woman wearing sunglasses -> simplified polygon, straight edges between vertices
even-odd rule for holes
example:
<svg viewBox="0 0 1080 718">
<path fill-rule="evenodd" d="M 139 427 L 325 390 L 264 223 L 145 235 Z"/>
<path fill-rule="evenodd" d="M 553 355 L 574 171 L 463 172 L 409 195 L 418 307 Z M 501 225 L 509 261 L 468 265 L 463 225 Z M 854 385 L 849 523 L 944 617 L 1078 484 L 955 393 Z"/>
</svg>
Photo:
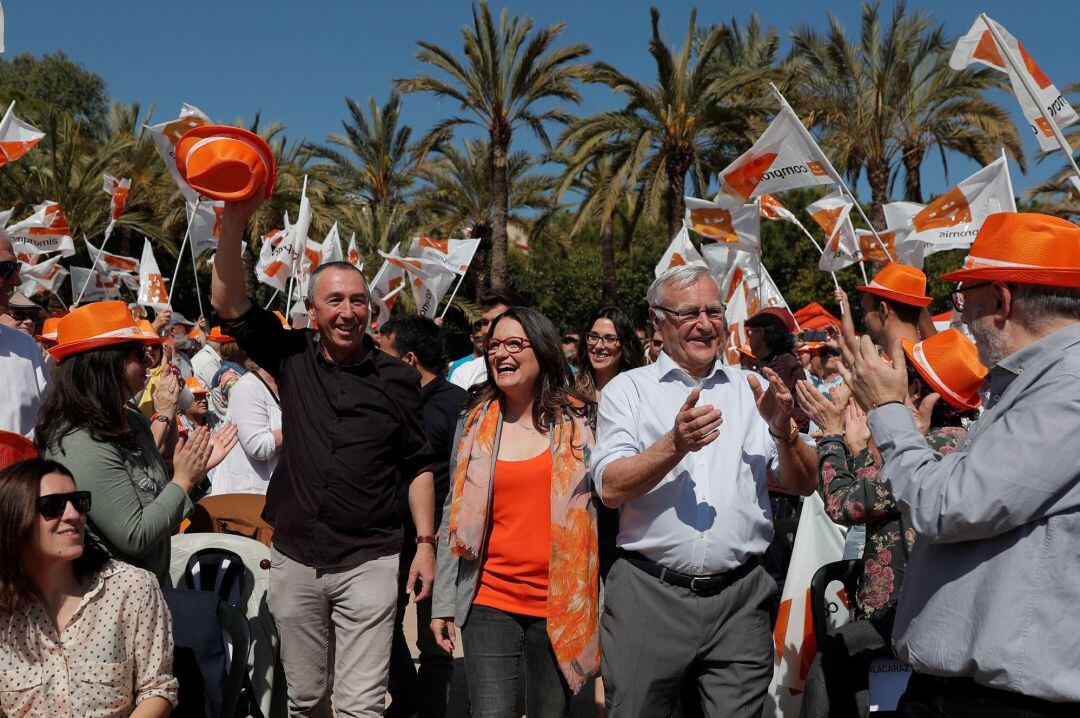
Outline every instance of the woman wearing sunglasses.
<svg viewBox="0 0 1080 718">
<path fill-rule="evenodd" d="M 459 424 L 451 463 L 452 487 L 443 515 L 432 610 L 432 630 L 443 649 L 453 650 L 457 627 L 461 629 L 472 715 L 477 718 L 516 718 L 519 680 L 524 689 L 526 713 L 531 718 L 555 718 L 568 715 L 570 692 L 579 690 L 599 668 L 597 538 L 591 479 L 587 471 L 587 454 L 593 442 L 587 419 L 587 399 L 574 388 L 555 327 L 540 312 L 514 306 L 494 320 L 485 342 L 487 379 L 473 389 Z"/>
<path fill-rule="evenodd" d="M 0 472 L 0 716 L 77 716 L 150 718 L 168 716 L 177 702 L 178 683 L 171 674 L 173 646 L 171 619 L 154 575 L 110 558 L 101 549 L 85 542 L 86 516 L 93 504 L 90 491 L 78 491 L 70 473 L 63 465 L 39 457 L 18 462 Z"/>
<path fill-rule="evenodd" d="M 58 344 L 49 350 L 58 363 L 39 417 L 35 440 L 43 455 L 71 466 L 77 487 L 92 492 L 97 499 L 87 518 L 90 537 L 101 542 L 112 556 L 153 572 L 163 582 L 167 579 L 170 561 L 170 537 L 209 487 L 204 475 L 222 460 L 236 440 L 235 427 L 226 427 L 212 438 L 206 427 L 197 430 L 173 452 L 171 477 L 151 431 L 150 422 L 129 403 L 145 386 L 146 360 L 144 346 L 162 343 L 160 336 L 143 332 L 135 323 L 123 302 L 100 302 L 77 308 L 59 322 L 57 332 Z M 171 433 L 176 431 L 175 415 L 157 414 L 152 421 L 163 423 Z"/>
</svg>

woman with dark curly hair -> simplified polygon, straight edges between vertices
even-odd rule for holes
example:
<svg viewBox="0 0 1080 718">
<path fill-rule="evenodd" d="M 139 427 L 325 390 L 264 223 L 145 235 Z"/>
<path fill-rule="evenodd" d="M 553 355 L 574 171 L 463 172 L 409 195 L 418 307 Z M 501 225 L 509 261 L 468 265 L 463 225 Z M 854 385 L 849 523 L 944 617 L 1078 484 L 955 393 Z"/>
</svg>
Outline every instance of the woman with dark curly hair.
<svg viewBox="0 0 1080 718">
<path fill-rule="evenodd" d="M 171 675 L 173 646 L 171 620 L 155 576 L 148 572 L 109 558 L 103 551 L 85 541 L 86 516 L 92 505 L 92 493 L 77 490 L 70 472 L 62 465 L 39 457 L 18 462 L 0 472 L 0 698 L 0 716 L 93 716 L 101 718 L 164 718 L 177 704 L 178 681 Z"/>
<path fill-rule="evenodd" d="M 599 668 L 597 535 L 592 485 L 586 458 L 594 440 L 587 421 L 589 399 L 575 390 L 556 330 L 548 319 L 532 309 L 513 307 L 494 320 L 485 340 L 487 379 L 473 388 L 458 428 L 451 464 L 451 490 L 443 513 L 432 610 L 432 630 L 443 649 L 453 651 L 456 628 L 461 627 L 472 714 L 478 718 L 512 718 L 517 716 L 517 682 L 524 686 L 526 713 L 531 718 L 556 718 L 568 715 L 570 691 L 578 691 Z"/>
</svg>

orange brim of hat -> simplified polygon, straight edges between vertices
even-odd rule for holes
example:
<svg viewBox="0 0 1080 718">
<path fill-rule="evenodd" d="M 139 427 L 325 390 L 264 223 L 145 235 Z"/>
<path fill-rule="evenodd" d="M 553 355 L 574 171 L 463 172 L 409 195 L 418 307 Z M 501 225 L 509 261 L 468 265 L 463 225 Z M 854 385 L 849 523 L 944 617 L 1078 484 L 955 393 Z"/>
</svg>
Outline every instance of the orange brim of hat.
<svg viewBox="0 0 1080 718">
<path fill-rule="evenodd" d="M 269 146 L 259 135 L 237 127 L 205 125 L 190 130 L 181 137 L 177 147 L 177 169 L 191 188 L 211 199 L 232 202 L 244 201 L 263 191 L 265 197 L 269 197 L 273 190 L 276 179 L 276 162 Z M 186 156 L 201 144 L 213 142 L 218 139 L 239 139 L 245 147 L 254 149 L 262 163 L 264 171 L 260 177 L 252 173 L 246 162 L 234 155 L 238 150 L 222 146 L 221 155 L 211 169 L 198 177 L 191 176 L 191 170 Z M 181 147 L 184 142 L 194 141 L 194 145 Z M 239 151 L 250 153 L 249 149 Z"/>
<path fill-rule="evenodd" d="M 111 345 L 134 342 L 141 342 L 144 346 L 161 345 L 165 338 L 141 334 L 135 335 L 125 335 L 106 337 L 99 337 L 61 344 L 48 348 L 49 354 L 58 362 L 72 355 Z"/>
<path fill-rule="evenodd" d="M 977 409 L 981 403 L 981 399 L 977 391 L 967 396 L 958 394 L 944 385 L 942 381 L 934 374 L 930 368 L 923 365 L 915 359 L 913 351 L 916 342 L 909 339 L 902 339 L 901 342 L 907 361 L 913 365 L 921 378 L 937 393 L 941 396 L 941 399 L 956 409 L 964 410 Z"/>
<path fill-rule="evenodd" d="M 922 307 L 928 306 L 933 301 L 931 297 L 912 295 L 895 291 L 887 288 L 870 286 L 857 286 L 856 289 L 863 292 L 873 294 L 888 299 L 902 303 Z"/>
<path fill-rule="evenodd" d="M 1013 267 L 1005 266 L 987 266 L 968 269 L 961 269 L 942 275 L 941 280 L 951 282 L 960 282 L 978 280 L 983 280 L 1075 288 L 1080 288 L 1080 269 L 1072 268 Z"/>
</svg>

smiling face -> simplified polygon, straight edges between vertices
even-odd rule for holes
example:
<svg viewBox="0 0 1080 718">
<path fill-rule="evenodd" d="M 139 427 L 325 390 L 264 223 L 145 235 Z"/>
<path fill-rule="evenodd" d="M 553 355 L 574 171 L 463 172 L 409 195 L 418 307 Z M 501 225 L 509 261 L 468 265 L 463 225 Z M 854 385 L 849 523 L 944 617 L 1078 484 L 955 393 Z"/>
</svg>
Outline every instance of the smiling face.
<svg viewBox="0 0 1080 718">
<path fill-rule="evenodd" d="M 515 318 L 504 318 L 496 324 L 492 339 L 502 342 L 495 350 L 487 353 L 487 358 L 489 371 L 495 378 L 496 386 L 505 394 L 513 396 L 534 396 L 540 374 L 540 366 L 532 347 L 525 347 L 515 353 L 508 350 L 506 340 L 517 340 L 529 342 L 523 327 Z"/>
<path fill-rule="evenodd" d="M 208 395 L 204 392 L 193 393 L 193 401 L 184 412 L 186 416 L 194 422 L 201 425 L 205 423 L 208 413 Z"/>
<path fill-rule="evenodd" d="M 590 364 L 595 372 L 600 372 L 618 367 L 622 355 L 622 351 L 616 327 L 613 321 L 607 318 L 599 318 L 593 323 L 586 337 L 586 345 Z"/>
<path fill-rule="evenodd" d="M 319 274 L 315 279 L 313 296 L 307 303 L 309 321 L 317 325 L 323 343 L 332 354 L 345 355 L 360 350 L 364 333 L 369 321 L 368 290 L 363 275 L 357 271 L 344 268 L 332 268 Z"/>
<path fill-rule="evenodd" d="M 719 289 L 715 281 L 708 277 L 701 277 L 695 283 L 683 288 L 668 286 L 663 293 L 664 306 L 677 312 L 686 310 L 719 310 L 721 318 L 710 320 L 704 311 L 699 311 L 695 319 L 681 325 L 676 317 L 667 312 L 654 312 L 654 321 L 660 329 L 664 351 L 681 367 L 692 375 L 701 375 L 711 367 L 726 335 L 726 327 L 722 316 L 723 305 Z"/>
<path fill-rule="evenodd" d="M 37 565 L 45 561 L 65 560 L 72 561 L 80 557 L 83 551 L 86 516 L 78 512 L 69 500 L 65 505 L 62 515 L 53 519 L 47 519 L 39 513 L 36 514 L 31 540 L 24 550 L 24 561 L 30 565 Z M 76 491 L 76 487 L 71 477 L 63 474 L 49 473 L 42 478 L 40 484 L 39 497 Z"/>
</svg>

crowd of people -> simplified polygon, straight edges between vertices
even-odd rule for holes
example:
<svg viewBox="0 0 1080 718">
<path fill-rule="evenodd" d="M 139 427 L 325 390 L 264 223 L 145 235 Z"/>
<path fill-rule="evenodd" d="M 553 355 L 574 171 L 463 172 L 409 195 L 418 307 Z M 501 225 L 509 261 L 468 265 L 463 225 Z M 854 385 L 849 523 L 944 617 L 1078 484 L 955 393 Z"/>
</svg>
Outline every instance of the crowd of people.
<svg viewBox="0 0 1080 718">
<path fill-rule="evenodd" d="M 893 262 L 858 289 L 859 326 L 850 297 L 837 288 L 840 325 L 808 335 L 785 307 L 767 307 L 745 321 L 747 346 L 731 347 L 721 287 L 708 268 L 689 264 L 668 269 L 648 288 L 649 326 L 639 325 L 619 307 L 602 307 L 581 327 L 560 327 L 511 291 L 489 291 L 470 330 L 471 354 L 451 361 L 438 322 L 419 316 L 395 315 L 375 334 L 367 282 L 352 263 L 322 263 L 307 282 L 308 329 L 299 330 L 246 296 L 241 246 L 259 198 L 225 204 L 211 287 L 214 327 L 165 308 L 151 318 L 122 302 L 94 302 L 49 319 L 21 293 L 11 244 L 0 234 L 0 423 L 5 457 L 0 480 L 0 716 L 166 716 L 177 703 L 172 620 L 160 588 L 168 585 L 171 543 L 205 496 L 264 494 L 262 517 L 271 527 L 268 605 L 277 632 L 290 716 L 444 716 L 447 711 L 456 650 L 462 651 L 471 714 L 479 718 L 567 717 L 574 693 L 595 690 L 597 712 L 621 716 L 761 716 L 775 664 L 774 625 L 792 547 L 776 523 L 793 519 L 816 492 L 830 520 L 848 529 L 846 555 L 862 558 L 852 621 L 818 638 L 802 701 L 803 716 L 863 716 L 869 713 L 868 666 L 878 658 L 900 659 L 913 670 L 897 711 L 904 716 L 1060 716 L 1080 714 L 1080 670 L 1071 615 L 1080 587 L 1069 567 L 1080 558 L 1080 466 L 1068 449 L 1069 426 L 1080 421 L 1080 227 L 1042 214 L 1000 213 L 986 220 L 962 269 L 951 273 L 954 327 L 935 329 L 923 271 Z M 419 662 L 414 662 L 403 624 L 414 602 Z"/>
</svg>

